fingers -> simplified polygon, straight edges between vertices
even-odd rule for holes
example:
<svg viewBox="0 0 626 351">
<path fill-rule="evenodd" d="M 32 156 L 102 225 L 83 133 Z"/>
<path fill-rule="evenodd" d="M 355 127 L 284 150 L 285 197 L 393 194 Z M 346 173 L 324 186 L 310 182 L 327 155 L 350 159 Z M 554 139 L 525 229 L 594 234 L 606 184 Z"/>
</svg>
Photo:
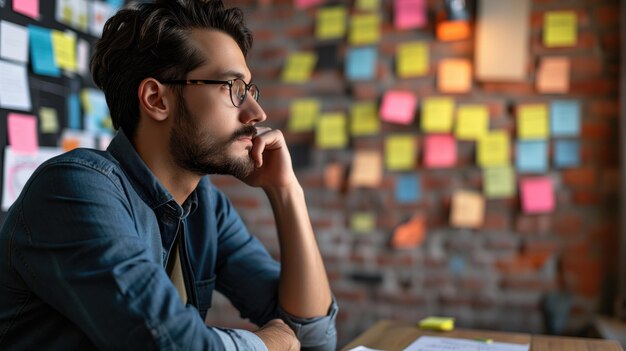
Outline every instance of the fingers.
<svg viewBox="0 0 626 351">
<path fill-rule="evenodd" d="M 256 167 L 259 168 L 263 165 L 263 153 L 267 147 L 271 149 L 284 143 L 284 139 L 281 130 L 272 130 L 271 128 L 263 127 L 257 127 L 258 134 L 256 136 L 253 141 L 253 145 L 250 151 L 250 156 L 254 162 Z"/>
</svg>

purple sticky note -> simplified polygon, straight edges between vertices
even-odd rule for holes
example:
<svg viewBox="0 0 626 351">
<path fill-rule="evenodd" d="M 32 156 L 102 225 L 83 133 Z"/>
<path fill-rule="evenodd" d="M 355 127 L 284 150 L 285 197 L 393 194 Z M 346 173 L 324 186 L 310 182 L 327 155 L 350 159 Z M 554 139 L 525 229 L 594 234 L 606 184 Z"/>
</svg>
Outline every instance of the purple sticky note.
<svg viewBox="0 0 626 351">
<path fill-rule="evenodd" d="M 25 15 L 34 19 L 39 19 L 39 0 L 13 0 L 13 11 Z"/>
<path fill-rule="evenodd" d="M 416 99 L 413 93 L 404 91 L 389 91 L 385 93 L 381 106 L 380 115 L 383 121 L 407 125 L 413 122 L 416 105 Z"/>
<path fill-rule="evenodd" d="M 426 4 L 425 0 L 396 0 L 394 10 L 394 21 L 396 29 L 403 29 L 420 28 L 426 26 L 427 22 L 427 17 Z"/>
<path fill-rule="evenodd" d="M 437 168 L 444 167 L 451 167 L 456 164 L 457 156 L 457 152 L 456 141 L 454 137 L 450 135 L 438 135 L 426 135 L 424 143 L 424 166 L 427 167 Z"/>
<path fill-rule="evenodd" d="M 36 116 L 13 113 L 9 113 L 8 118 L 8 140 L 14 152 L 37 154 L 38 149 L 37 132 L 37 121 Z"/>
<path fill-rule="evenodd" d="M 553 211 L 555 206 L 555 198 L 552 180 L 548 177 L 534 177 L 532 178 L 527 178 L 522 180 L 520 185 L 521 189 L 522 207 L 524 212 L 529 214 L 542 213 L 548 213 Z"/>
</svg>

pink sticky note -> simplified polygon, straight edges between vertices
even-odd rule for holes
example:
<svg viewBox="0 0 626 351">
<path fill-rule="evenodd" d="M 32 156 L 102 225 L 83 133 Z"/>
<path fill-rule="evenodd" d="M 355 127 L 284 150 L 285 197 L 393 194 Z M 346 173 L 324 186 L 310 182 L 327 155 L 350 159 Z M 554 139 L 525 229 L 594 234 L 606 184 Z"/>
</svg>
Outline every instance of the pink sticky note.
<svg viewBox="0 0 626 351">
<path fill-rule="evenodd" d="M 13 113 L 8 114 L 8 137 L 9 145 L 11 145 L 13 151 L 25 153 L 37 153 L 38 149 L 37 132 L 37 121 L 36 116 Z"/>
<path fill-rule="evenodd" d="M 294 0 L 295 6 L 299 9 L 303 9 L 308 8 L 313 6 L 318 5 L 322 3 L 322 0 Z"/>
<path fill-rule="evenodd" d="M 39 0 L 13 0 L 13 11 L 25 15 L 34 19 L 39 19 Z"/>
<path fill-rule="evenodd" d="M 413 122 L 416 105 L 416 99 L 413 93 L 404 91 L 387 91 L 384 96 L 381 107 L 380 114 L 381 118 L 385 121 L 395 123 L 408 125 Z"/>
<path fill-rule="evenodd" d="M 555 206 L 555 198 L 553 184 L 550 178 L 546 177 L 536 177 L 532 178 L 522 179 L 521 186 L 522 207 L 524 212 L 529 213 L 547 213 L 553 211 Z"/>
<path fill-rule="evenodd" d="M 450 135 L 426 135 L 424 143 L 424 165 L 427 167 L 439 168 L 437 167 L 451 167 L 456 164 L 457 154 L 457 150 L 455 138 Z"/>
<path fill-rule="evenodd" d="M 407 29 L 424 27 L 427 23 L 427 19 L 426 2 L 423 0 L 396 0 L 394 9 L 395 27 L 398 29 Z"/>
</svg>

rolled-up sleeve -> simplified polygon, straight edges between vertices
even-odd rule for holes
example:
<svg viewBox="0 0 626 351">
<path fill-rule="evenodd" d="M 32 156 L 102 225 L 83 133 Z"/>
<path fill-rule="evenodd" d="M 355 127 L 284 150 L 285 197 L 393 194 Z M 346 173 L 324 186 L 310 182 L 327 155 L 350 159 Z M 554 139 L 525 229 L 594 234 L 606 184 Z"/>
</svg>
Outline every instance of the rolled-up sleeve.
<svg viewBox="0 0 626 351">
<path fill-rule="evenodd" d="M 326 316 L 302 319 L 289 314 L 279 307 L 279 315 L 285 322 L 295 333 L 301 344 L 301 349 L 308 351 L 328 351 L 336 349 L 336 318 L 338 311 L 338 307 L 333 296 L 332 303 Z"/>
</svg>

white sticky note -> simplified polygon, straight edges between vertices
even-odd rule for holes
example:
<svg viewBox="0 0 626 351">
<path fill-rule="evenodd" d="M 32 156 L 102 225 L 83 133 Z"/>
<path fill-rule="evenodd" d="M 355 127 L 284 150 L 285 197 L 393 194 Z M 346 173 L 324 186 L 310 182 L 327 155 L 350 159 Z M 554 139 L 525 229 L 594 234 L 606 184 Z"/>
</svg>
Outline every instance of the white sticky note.
<svg viewBox="0 0 626 351">
<path fill-rule="evenodd" d="M 26 66 L 22 64 L 16 64 L 0 60 L 0 107 L 2 108 L 19 110 L 24 111 L 31 111 L 31 100 L 28 80 Z"/>
<path fill-rule="evenodd" d="M 0 58 L 19 62 L 26 63 L 28 55 L 28 32 L 27 28 L 7 21 L 0 21 Z"/>
</svg>

